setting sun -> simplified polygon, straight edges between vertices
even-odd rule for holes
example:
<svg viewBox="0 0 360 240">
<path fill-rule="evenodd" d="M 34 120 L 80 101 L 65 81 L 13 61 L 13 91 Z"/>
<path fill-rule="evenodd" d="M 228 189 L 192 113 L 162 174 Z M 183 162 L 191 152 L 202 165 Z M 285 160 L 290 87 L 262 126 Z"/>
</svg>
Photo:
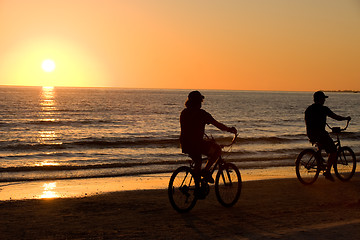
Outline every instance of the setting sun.
<svg viewBox="0 0 360 240">
<path fill-rule="evenodd" d="M 43 61 L 42 64 L 42 69 L 46 72 L 50 72 L 54 71 L 54 70 L 56 66 L 53 60 L 49 59 L 47 59 Z"/>
<path fill-rule="evenodd" d="M 191 89 L 277 90 L 286 91 L 311 91 L 319 89 L 344 90 L 360 88 L 358 66 L 360 33 L 358 29 L 360 22 L 357 1 L 320 0 L 316 1 L 252 1 L 246 0 L 230 1 L 225 4 L 221 1 L 121 1 L 111 0 L 104 3 L 97 1 L 56 1 L 36 0 L 32 1 L 10 0 L 0 0 L 0 27 L 1 31 L 0 46 L 0 85 L 87 87 L 160 88 Z"/>
</svg>

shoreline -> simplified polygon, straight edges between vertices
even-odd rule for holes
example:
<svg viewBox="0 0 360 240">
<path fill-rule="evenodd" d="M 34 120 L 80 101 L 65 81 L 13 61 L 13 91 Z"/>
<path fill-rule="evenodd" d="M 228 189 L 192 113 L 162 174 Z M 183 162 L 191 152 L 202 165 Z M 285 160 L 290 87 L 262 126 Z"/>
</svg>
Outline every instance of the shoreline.
<svg viewBox="0 0 360 240">
<path fill-rule="evenodd" d="M 346 239 L 357 239 L 360 234 L 360 177 L 358 173 L 348 182 L 342 182 L 338 180 L 331 182 L 321 177 L 311 186 L 304 186 L 295 178 L 248 181 L 243 182 L 242 192 L 239 201 L 231 208 L 225 208 L 218 203 L 213 188 L 206 200 L 199 200 L 191 211 L 185 214 L 178 214 L 171 206 L 168 200 L 167 191 L 163 189 L 152 190 L 120 191 L 86 197 L 74 198 L 38 199 L 19 201 L 0 201 L 0 225 L 1 239 L 121 239 L 125 240 L 142 239 L 154 240 L 171 239 L 178 240 L 185 239 L 206 240 L 225 239 L 249 239 L 253 240 L 274 239 L 294 240 L 311 239 L 325 240 Z"/>
<path fill-rule="evenodd" d="M 0 183 L 0 201 L 52 198 L 74 198 L 85 197 L 115 192 L 143 190 L 167 189 L 169 180 L 172 173 L 164 173 L 162 174 L 147 174 L 134 176 L 112 177 L 75 179 L 63 180 L 57 180 L 14 182 L 8 182 Z M 294 167 L 271 167 L 273 168 L 253 169 L 240 169 L 241 176 L 243 182 L 261 180 L 271 179 L 292 178 L 296 177 L 295 171 Z"/>
</svg>

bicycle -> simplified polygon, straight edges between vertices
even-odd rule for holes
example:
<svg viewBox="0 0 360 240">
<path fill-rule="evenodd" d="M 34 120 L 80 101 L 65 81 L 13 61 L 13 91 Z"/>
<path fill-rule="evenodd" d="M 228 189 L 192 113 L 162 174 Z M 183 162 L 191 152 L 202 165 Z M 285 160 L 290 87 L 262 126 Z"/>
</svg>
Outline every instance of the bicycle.
<svg viewBox="0 0 360 240">
<path fill-rule="evenodd" d="M 306 149 L 301 152 L 298 156 L 295 162 L 296 168 L 296 174 L 298 179 L 302 184 L 306 185 L 310 185 L 314 183 L 317 179 L 319 175 L 320 171 L 325 171 L 327 166 L 326 163 L 321 154 L 322 149 L 315 143 L 317 150 L 311 149 Z M 327 124 L 330 129 L 336 136 L 335 144 L 337 149 L 337 156 L 336 160 L 333 165 L 334 170 L 336 177 L 342 181 L 349 181 L 353 176 L 355 172 L 356 166 L 356 159 L 355 155 L 353 151 L 350 147 L 345 146 L 341 146 L 339 134 L 347 129 L 350 121 L 347 121 L 345 128 L 336 127 L 332 127 Z"/>
<path fill-rule="evenodd" d="M 168 187 L 168 194 L 169 200 L 173 208 L 180 213 L 184 213 L 190 211 L 196 204 L 197 200 L 206 198 L 210 191 L 209 183 L 199 176 L 199 177 L 194 174 L 194 170 L 195 164 L 192 158 L 190 161 L 190 166 L 182 166 L 174 171 L 170 179 Z M 210 170 L 211 174 L 214 174 L 215 170 L 217 170 L 215 181 L 215 191 L 217 199 L 222 206 L 226 207 L 231 207 L 237 202 L 241 194 L 242 184 L 240 172 L 238 168 L 234 164 L 225 162 L 223 155 L 223 149 L 221 155 Z M 230 144 L 221 146 L 222 148 L 229 147 L 229 152 L 236 139 L 238 134 L 235 134 Z M 202 158 L 202 160 L 207 160 L 207 158 Z"/>
</svg>

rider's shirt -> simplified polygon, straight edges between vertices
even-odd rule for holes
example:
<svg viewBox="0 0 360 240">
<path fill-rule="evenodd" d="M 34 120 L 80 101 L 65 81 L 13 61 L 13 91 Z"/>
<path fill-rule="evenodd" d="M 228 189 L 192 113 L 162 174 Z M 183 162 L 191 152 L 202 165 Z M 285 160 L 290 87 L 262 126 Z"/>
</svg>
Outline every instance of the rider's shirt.
<svg viewBox="0 0 360 240">
<path fill-rule="evenodd" d="M 205 125 L 211 123 L 214 119 L 211 114 L 202 109 L 196 108 L 185 108 L 181 113 L 180 118 L 181 130 L 180 141 L 183 153 L 191 153 L 198 150 L 203 140 L 205 129 Z"/>
<path fill-rule="evenodd" d="M 307 134 L 310 140 L 316 140 L 321 135 L 325 133 L 327 133 L 325 129 L 326 125 L 326 117 L 334 113 L 327 107 L 322 105 L 323 104 L 318 104 L 314 103 L 307 108 L 305 112 L 305 120 L 306 124 Z"/>
</svg>

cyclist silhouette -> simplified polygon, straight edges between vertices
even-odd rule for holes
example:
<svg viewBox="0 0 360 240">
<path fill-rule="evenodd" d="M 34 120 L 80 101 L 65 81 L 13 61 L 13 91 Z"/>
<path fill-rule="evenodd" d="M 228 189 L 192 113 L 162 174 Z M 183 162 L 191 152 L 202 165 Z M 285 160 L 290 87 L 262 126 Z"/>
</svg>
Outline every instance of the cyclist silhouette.
<svg viewBox="0 0 360 240">
<path fill-rule="evenodd" d="M 324 173 L 325 178 L 329 180 L 334 181 L 334 179 L 331 174 L 331 168 L 333 164 L 337 157 L 336 148 L 333 140 L 325 129 L 326 125 L 326 118 L 327 116 L 339 121 L 344 120 L 351 120 L 350 116 L 346 117 L 340 116 L 336 114 L 332 111 L 326 106 L 324 106 L 325 100 L 329 96 L 326 96 L 323 91 L 318 91 L 313 94 L 314 103 L 307 108 L 305 112 L 305 119 L 307 135 L 311 143 L 316 143 L 320 149 L 323 149 L 329 154 L 328 159 L 326 170 Z"/>
<path fill-rule="evenodd" d="M 180 120 L 181 129 L 180 140 L 183 153 L 187 153 L 195 161 L 195 172 L 197 176 L 202 175 L 207 182 L 214 183 L 214 181 L 209 170 L 213 163 L 218 159 L 221 154 L 221 147 L 214 141 L 205 140 L 204 138 L 205 128 L 206 124 L 211 124 L 223 131 L 227 131 L 236 134 L 237 132 L 236 127 L 229 127 L 215 120 L 212 115 L 201 108 L 204 97 L 199 91 L 191 91 L 185 103 L 185 109 L 181 111 Z M 202 155 L 207 155 L 208 160 L 203 170 L 201 172 Z"/>
</svg>

